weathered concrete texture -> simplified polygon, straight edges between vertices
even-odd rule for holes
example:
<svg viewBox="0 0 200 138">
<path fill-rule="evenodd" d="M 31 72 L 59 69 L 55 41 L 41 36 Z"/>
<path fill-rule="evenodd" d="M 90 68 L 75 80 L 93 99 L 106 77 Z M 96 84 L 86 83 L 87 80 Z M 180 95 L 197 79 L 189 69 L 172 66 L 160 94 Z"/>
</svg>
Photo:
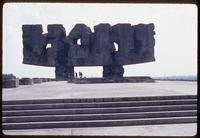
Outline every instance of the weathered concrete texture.
<svg viewBox="0 0 200 138">
<path fill-rule="evenodd" d="M 155 61 L 154 52 L 154 47 L 155 43 L 154 36 L 154 24 L 140 24 L 136 25 L 126 24 L 117 24 L 113 26 L 105 23 L 94 26 L 94 32 L 92 32 L 90 28 L 84 24 L 76 24 L 67 37 L 63 26 L 58 24 L 48 25 L 48 34 L 42 34 L 42 25 L 22 25 L 23 35 L 23 47 L 24 45 L 23 54 L 24 55 L 23 62 L 24 64 L 28 64 L 35 65 L 56 67 L 56 72 L 55 70 L 57 80 L 64 80 L 73 79 L 74 73 L 74 66 L 104 66 L 103 77 L 123 77 L 124 70 L 122 66 L 124 65 L 141 63 Z M 51 44 L 51 47 L 47 47 L 47 44 Z M 109 71 L 112 75 L 107 75 Z"/>
<path fill-rule="evenodd" d="M 26 26 L 22 26 L 23 34 L 23 46 L 24 44 L 23 51 L 23 63 L 26 64 L 30 64 L 34 65 L 43 64 L 41 65 L 45 64 L 44 59 L 45 59 L 45 55 L 43 53 L 47 51 L 43 49 L 46 45 L 47 44 L 45 35 L 42 34 L 43 30 L 42 29 L 42 25 L 24 25 Z"/>
<path fill-rule="evenodd" d="M 21 78 L 19 81 L 19 85 L 32 85 L 33 84 L 33 80 L 30 78 Z"/>
<path fill-rule="evenodd" d="M 64 27 L 61 25 L 48 25 L 48 34 L 42 34 L 42 25 L 23 25 L 22 29 L 23 29 L 24 58 L 23 63 L 28 64 L 32 64 L 36 63 L 36 65 L 56 66 L 59 59 L 56 59 L 59 54 L 58 52 L 63 52 L 63 56 L 62 62 L 69 66 L 87 66 L 110 65 L 122 65 L 140 63 L 147 62 L 155 60 L 153 51 L 154 49 L 155 41 L 153 37 L 155 33 L 153 24 L 141 24 L 133 26 L 130 24 L 118 24 L 111 26 L 108 24 L 100 24 L 94 27 L 94 32 L 91 31 L 90 28 L 83 24 L 76 24 L 74 28 L 71 31 L 68 36 L 66 36 Z M 114 42 L 118 44 L 118 50 L 117 52 L 114 46 Z M 45 48 L 48 43 L 52 44 L 50 48 Z M 80 40 L 80 44 L 76 43 L 79 38 Z"/>
<path fill-rule="evenodd" d="M 7 80 L 2 80 L 3 85 L 1 86 L 4 88 L 15 88 L 19 86 L 19 79 L 11 79 Z"/>
<path fill-rule="evenodd" d="M 33 78 L 33 83 L 35 84 L 42 83 L 42 80 L 39 78 Z"/>
</svg>

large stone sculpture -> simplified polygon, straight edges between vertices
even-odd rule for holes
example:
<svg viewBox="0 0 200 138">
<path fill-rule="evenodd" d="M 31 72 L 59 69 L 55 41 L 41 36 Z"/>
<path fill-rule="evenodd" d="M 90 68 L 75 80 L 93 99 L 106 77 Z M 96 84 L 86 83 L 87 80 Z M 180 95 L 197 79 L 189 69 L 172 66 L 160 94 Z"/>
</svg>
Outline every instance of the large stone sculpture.
<svg viewBox="0 0 200 138">
<path fill-rule="evenodd" d="M 154 24 L 141 24 L 132 26 L 131 24 L 117 24 L 113 26 L 109 24 L 101 24 L 94 26 L 94 32 L 92 32 L 90 28 L 84 24 L 76 24 L 69 34 L 70 35 L 66 35 L 65 30 L 63 26 L 59 24 L 55 24 L 51 25 L 47 25 L 48 33 L 43 35 L 42 25 L 22 25 L 23 35 L 23 63 L 26 64 L 44 66 L 54 67 L 56 68 L 55 72 L 57 80 L 66 80 L 74 78 L 74 66 L 103 66 L 103 78 L 122 78 L 124 73 L 123 65 L 142 63 L 148 62 L 155 61 L 154 54 L 154 47 L 155 43 L 154 36 Z"/>
</svg>

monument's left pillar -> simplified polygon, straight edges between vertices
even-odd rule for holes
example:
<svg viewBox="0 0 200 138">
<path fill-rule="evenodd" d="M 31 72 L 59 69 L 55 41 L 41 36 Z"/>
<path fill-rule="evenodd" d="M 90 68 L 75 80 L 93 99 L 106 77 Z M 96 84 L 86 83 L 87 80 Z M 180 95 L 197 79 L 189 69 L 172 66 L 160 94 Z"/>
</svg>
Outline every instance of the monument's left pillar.
<svg viewBox="0 0 200 138">
<path fill-rule="evenodd" d="M 58 24 L 51 24 L 53 25 L 48 25 L 47 28 L 48 29 L 47 40 L 48 43 L 51 43 L 52 46 L 50 50 L 49 49 L 48 59 L 50 62 L 51 63 L 55 65 L 55 76 L 57 81 L 68 80 L 73 79 L 74 75 L 74 67 L 68 65 L 68 61 L 69 45 L 64 43 L 62 41 L 65 36 L 66 38 L 66 35 L 65 30 L 63 26 Z"/>
<path fill-rule="evenodd" d="M 68 63 L 69 59 L 68 58 L 69 49 L 69 45 L 64 43 L 61 45 L 60 44 L 60 48 L 62 46 L 62 48 L 58 49 L 57 50 L 56 56 L 55 71 L 56 80 L 61 81 L 69 81 L 73 79 L 74 77 L 74 66 L 69 66 Z"/>
<path fill-rule="evenodd" d="M 74 66 L 57 66 L 55 71 L 56 79 L 57 80 L 61 81 L 64 80 L 70 81 L 71 80 L 74 78 Z"/>
</svg>

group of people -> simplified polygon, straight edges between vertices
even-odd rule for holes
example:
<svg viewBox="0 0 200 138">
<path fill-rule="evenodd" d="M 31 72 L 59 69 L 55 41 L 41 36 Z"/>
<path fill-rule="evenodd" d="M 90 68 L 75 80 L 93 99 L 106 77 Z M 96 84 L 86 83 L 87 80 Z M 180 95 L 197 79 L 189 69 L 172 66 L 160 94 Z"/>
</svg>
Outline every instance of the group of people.
<svg viewBox="0 0 200 138">
<path fill-rule="evenodd" d="M 75 72 L 75 78 L 79 78 L 77 77 L 82 78 L 83 76 L 82 72 L 78 72 L 80 73 Z"/>
</svg>

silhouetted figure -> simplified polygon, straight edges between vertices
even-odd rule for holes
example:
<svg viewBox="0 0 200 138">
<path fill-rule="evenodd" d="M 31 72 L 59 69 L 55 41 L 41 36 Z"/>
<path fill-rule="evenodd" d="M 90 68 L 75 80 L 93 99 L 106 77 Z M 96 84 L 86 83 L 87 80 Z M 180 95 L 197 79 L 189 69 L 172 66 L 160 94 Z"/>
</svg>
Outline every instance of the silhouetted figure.
<svg viewBox="0 0 200 138">
<path fill-rule="evenodd" d="M 83 76 L 82 72 L 79 72 L 79 76 L 82 80 L 82 74 Z"/>
</svg>

